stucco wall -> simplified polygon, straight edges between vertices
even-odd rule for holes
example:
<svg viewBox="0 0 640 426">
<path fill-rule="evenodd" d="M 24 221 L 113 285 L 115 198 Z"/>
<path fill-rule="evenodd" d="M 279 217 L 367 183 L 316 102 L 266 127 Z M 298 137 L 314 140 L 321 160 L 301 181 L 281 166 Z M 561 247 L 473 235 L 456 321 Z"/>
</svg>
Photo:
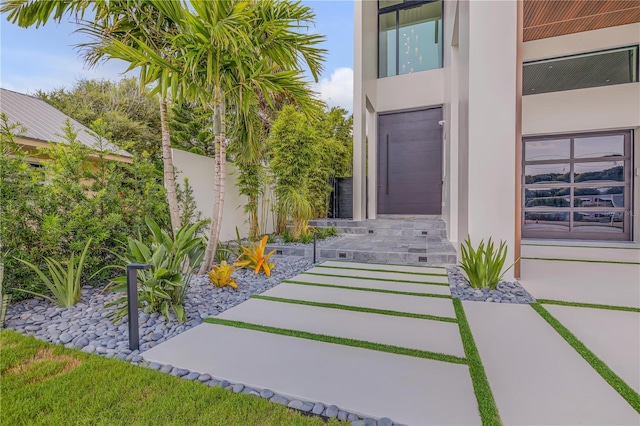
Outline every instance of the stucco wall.
<svg viewBox="0 0 640 426">
<path fill-rule="evenodd" d="M 212 158 L 176 149 L 172 149 L 174 165 L 178 170 L 178 182 L 182 184 L 182 176 L 188 177 L 198 207 L 204 218 L 211 218 L 213 206 L 212 200 L 214 176 L 214 159 Z M 247 201 L 246 197 L 239 194 L 236 184 L 237 174 L 233 163 L 227 163 L 226 172 L 225 199 L 223 211 L 223 218 L 220 237 L 221 241 L 236 240 L 236 226 L 242 237 L 246 237 L 249 231 L 248 216 L 244 212 L 243 208 Z M 267 232 L 273 232 L 273 221 L 270 213 L 267 219 Z"/>
</svg>

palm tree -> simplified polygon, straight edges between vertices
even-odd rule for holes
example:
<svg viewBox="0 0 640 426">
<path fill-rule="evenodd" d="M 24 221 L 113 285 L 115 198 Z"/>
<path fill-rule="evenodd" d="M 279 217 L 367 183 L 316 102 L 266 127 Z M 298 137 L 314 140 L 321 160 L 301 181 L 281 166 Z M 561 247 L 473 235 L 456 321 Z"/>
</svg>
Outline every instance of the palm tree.
<svg viewBox="0 0 640 426">
<path fill-rule="evenodd" d="M 155 90 L 165 99 L 170 93 L 174 100 L 193 100 L 209 108 L 213 117 L 215 157 L 215 170 L 212 218 L 208 243 L 200 272 L 205 273 L 213 259 L 218 244 L 225 196 L 227 131 L 225 117 L 228 106 L 233 114 L 249 119 L 253 113 L 252 108 L 261 96 L 272 106 L 275 95 L 284 94 L 295 102 L 302 111 L 311 116 L 318 110 L 318 103 L 304 79 L 302 69 L 306 65 L 316 82 L 321 71 L 325 50 L 318 47 L 325 37 L 304 33 L 315 17 L 311 9 L 297 1 L 285 0 L 239 0 L 219 1 L 193 0 L 188 3 L 178 0 L 139 0 L 135 4 L 153 12 L 159 21 L 173 23 L 175 29 L 162 35 L 164 50 L 155 49 L 146 38 L 133 35 L 124 40 L 104 32 L 99 32 L 99 43 L 94 46 L 97 54 L 125 60 L 130 63 L 130 69 L 139 68 L 141 84 L 157 83 Z M 44 23 L 55 9 L 57 18 L 67 12 L 82 14 L 87 7 L 88 0 L 54 1 L 50 7 L 34 7 L 22 22 Z M 257 143 L 259 138 L 249 135 L 244 151 L 247 158 L 258 154 Z M 109 7 L 99 6 L 109 2 L 102 0 L 95 3 L 96 17 L 110 16 Z M 8 0 L 4 5 L 29 3 L 28 1 Z M 130 8 L 131 2 L 116 2 L 124 8 Z M 15 7 L 4 11 L 19 10 Z"/>
<path fill-rule="evenodd" d="M 169 54 L 170 50 L 166 35 L 171 32 L 175 25 L 154 9 L 147 7 L 144 1 L 130 2 L 106 1 L 102 0 L 92 1 L 83 0 L 67 1 L 58 0 L 50 1 L 5 0 L 0 7 L 0 11 L 8 14 L 7 19 L 23 27 L 45 25 L 50 19 L 59 22 L 64 16 L 75 15 L 80 31 L 89 34 L 95 41 L 78 45 L 86 51 L 86 61 L 91 67 L 110 57 L 99 48 L 105 40 L 119 39 L 122 43 L 147 49 L 153 49 L 161 54 Z M 161 95 L 159 102 L 161 124 L 162 154 L 164 174 L 164 181 L 173 235 L 181 225 L 179 211 L 167 113 L 167 98 Z M 83 20 L 84 14 L 89 7 L 94 16 L 92 20 Z M 118 58 L 130 63 L 135 60 L 119 54 Z"/>
</svg>

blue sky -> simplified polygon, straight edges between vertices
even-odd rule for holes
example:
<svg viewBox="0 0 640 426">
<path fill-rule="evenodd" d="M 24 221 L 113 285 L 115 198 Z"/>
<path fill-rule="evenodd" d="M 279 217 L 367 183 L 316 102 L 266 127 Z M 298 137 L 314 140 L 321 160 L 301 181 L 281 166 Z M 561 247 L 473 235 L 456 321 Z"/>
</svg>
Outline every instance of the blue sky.
<svg viewBox="0 0 640 426">
<path fill-rule="evenodd" d="M 39 89 L 47 91 L 56 88 L 72 86 L 75 81 L 81 78 L 103 78 L 113 80 L 119 79 L 126 66 L 123 62 L 110 61 L 93 69 L 87 69 L 74 45 L 84 41 L 83 35 L 74 33 L 75 25 L 69 22 L 50 23 L 43 27 L 23 29 L 6 21 L 6 17 L 2 16 L 0 23 L 0 87 L 24 93 L 32 93 Z M 323 47 L 329 51 L 321 80 L 315 87 L 323 99 L 332 106 L 337 105 L 352 110 L 353 42 L 353 2 L 349 0 L 306 0 L 302 2 L 313 8 L 316 13 L 316 27 L 314 32 L 325 35 L 328 39 Z"/>
</svg>

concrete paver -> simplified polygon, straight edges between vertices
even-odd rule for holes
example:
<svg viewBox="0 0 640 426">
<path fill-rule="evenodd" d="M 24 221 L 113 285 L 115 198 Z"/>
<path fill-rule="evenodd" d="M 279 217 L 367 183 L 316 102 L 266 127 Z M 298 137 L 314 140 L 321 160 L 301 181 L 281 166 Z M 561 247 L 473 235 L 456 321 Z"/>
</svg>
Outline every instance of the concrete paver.
<svg viewBox="0 0 640 426">
<path fill-rule="evenodd" d="M 512 305 L 472 302 L 462 302 L 503 422 L 507 425 L 574 425 L 583 424 L 606 425 L 631 425 L 640 423 L 640 415 L 536 312 L 529 305 Z"/>
<path fill-rule="evenodd" d="M 464 357 L 464 351 L 459 334 L 458 325 L 454 323 L 367 313 L 300 305 L 257 299 L 252 299 L 220 314 L 218 318 L 245 322 L 262 325 L 367 341 Z"/>
<path fill-rule="evenodd" d="M 259 389 L 266 388 L 290 397 L 336 405 L 347 410 L 371 417 L 389 417 L 396 422 L 409 425 L 480 425 L 477 405 L 467 366 L 399 355 L 248 330 L 209 324 L 201 324 L 143 353 L 146 360 L 167 364 L 200 372 Z"/>
<path fill-rule="evenodd" d="M 535 298 L 587 303 L 634 307 L 640 308 L 640 265 L 628 264 L 615 264 L 523 259 L 522 264 L 522 277 L 519 281 Z"/>
<path fill-rule="evenodd" d="M 640 393 L 640 313 L 553 305 L 544 305 L 544 307 L 566 327 L 619 376 L 638 393 Z"/>
<path fill-rule="evenodd" d="M 455 318 L 455 313 L 451 299 L 420 297 L 405 295 L 368 292 L 365 298 L 361 292 L 347 289 L 289 284 L 284 283 L 269 290 L 262 295 L 268 296 L 324 303 L 329 303 L 410 313 L 432 315 L 444 317 Z"/>
<path fill-rule="evenodd" d="M 349 278 L 326 276 L 312 275 L 303 273 L 290 280 L 297 281 L 320 284 L 325 284 L 348 287 L 356 287 L 366 289 L 376 289 L 416 293 L 451 295 L 449 286 L 423 284 L 405 283 L 386 281 L 365 280 L 356 278 Z"/>
<path fill-rule="evenodd" d="M 325 261 L 322 265 L 335 267 L 339 267 L 345 269 L 355 268 L 366 269 L 378 269 L 388 271 L 394 271 L 418 273 L 425 273 L 446 274 L 446 269 L 433 267 L 410 266 L 387 264 L 363 263 L 339 261 Z"/>
<path fill-rule="evenodd" d="M 366 278 L 385 279 L 391 281 L 399 280 L 402 281 L 412 281 L 426 283 L 444 283 L 448 284 L 448 276 L 430 275 L 406 274 L 394 272 L 389 272 L 369 271 L 345 268 L 323 267 L 317 267 L 309 270 L 306 272 L 327 275 L 342 275 L 360 278 Z"/>
</svg>

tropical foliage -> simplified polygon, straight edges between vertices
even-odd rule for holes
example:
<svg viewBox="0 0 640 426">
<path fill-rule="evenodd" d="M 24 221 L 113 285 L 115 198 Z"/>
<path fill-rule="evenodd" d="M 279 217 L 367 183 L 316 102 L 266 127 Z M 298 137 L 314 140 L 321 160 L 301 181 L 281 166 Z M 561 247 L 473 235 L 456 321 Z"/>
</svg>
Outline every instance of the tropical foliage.
<svg viewBox="0 0 640 426">
<path fill-rule="evenodd" d="M 161 159 L 160 132 L 160 117 L 157 98 L 149 93 L 147 88 L 141 88 L 136 78 L 126 78 L 116 82 L 101 80 L 80 79 L 70 88 L 60 88 L 49 91 L 36 91 L 37 96 L 87 127 L 92 127 L 99 119 L 104 125 L 103 136 L 111 142 L 121 148 L 138 155 L 148 154 L 153 158 Z"/>
<path fill-rule="evenodd" d="M 25 260 L 17 259 L 20 262 L 24 264 L 36 273 L 53 296 L 22 289 L 18 290 L 47 299 L 55 303 L 60 307 L 65 307 L 72 306 L 80 301 L 83 269 L 89 248 L 92 242 L 91 237 L 87 242 L 81 254 L 77 258 L 75 253 L 72 253 L 70 258 L 66 262 L 66 269 L 60 262 L 55 259 L 48 257 L 44 259 L 48 267 L 49 277 L 37 266 Z"/>
<path fill-rule="evenodd" d="M 106 160 L 109 151 L 91 152 L 76 140 L 76 130 L 69 124 L 62 130 L 63 142 L 32 152 L 16 142 L 15 137 L 26 130 L 18 125 L 9 125 L 6 116 L 1 116 L 0 121 L 0 225 L 0 254 L 3 258 L 5 290 L 16 299 L 27 297 L 26 292 L 15 292 L 15 288 L 43 294 L 48 290 L 42 282 L 33 279 L 33 271 L 15 258 L 27 261 L 42 269 L 46 267 L 43 258 L 69 259 L 73 253 L 82 251 L 87 241 L 92 238 L 94 249 L 86 254 L 85 267 L 89 276 L 117 259 L 112 253 L 128 235 L 140 235 L 143 240 L 150 236 L 144 220 L 145 216 L 154 217 L 162 228 L 168 225 L 168 214 L 161 174 L 147 156 L 136 156 L 130 164 Z M 96 283 L 108 277 L 109 271 L 104 270 L 86 283 Z"/>
<path fill-rule="evenodd" d="M 151 243 L 147 244 L 138 239 L 128 238 L 125 254 L 119 256 L 122 264 L 120 268 L 125 270 L 125 265 L 131 263 L 146 264 L 151 265 L 150 269 L 137 271 L 139 307 L 146 313 L 159 312 L 168 318 L 172 311 L 179 321 L 186 321 L 186 313 L 184 309 L 184 302 L 189 282 L 195 268 L 199 267 L 204 249 L 204 243 L 201 237 L 197 236 L 196 232 L 201 224 L 197 223 L 181 227 L 174 238 L 154 221 L 147 217 L 146 222 L 151 235 Z M 122 319 L 127 313 L 126 296 L 124 296 L 106 306 L 119 306 L 116 310 L 111 313 L 110 317 L 116 322 Z M 126 291 L 126 275 L 112 279 L 110 288 L 116 291 Z"/>
<path fill-rule="evenodd" d="M 266 234 L 258 244 L 251 243 L 249 247 L 242 246 L 242 251 L 243 251 L 235 265 L 241 268 L 248 267 L 254 270 L 254 274 L 258 274 L 262 269 L 267 277 L 270 277 L 271 271 L 275 266 L 274 264 L 269 262 L 269 259 L 276 250 L 274 249 L 267 254 L 264 254 L 266 247 L 268 237 Z"/>
<path fill-rule="evenodd" d="M 235 278 L 230 277 L 235 269 L 235 265 L 229 265 L 226 261 L 222 261 L 219 266 L 214 264 L 212 266 L 212 270 L 207 273 L 211 281 L 216 287 L 221 288 L 229 286 L 235 289 L 238 287 Z"/>
<path fill-rule="evenodd" d="M 461 253 L 461 261 L 460 266 L 465 272 L 471 287 L 480 289 L 487 287 L 492 290 L 496 288 L 501 278 L 513 265 L 509 266 L 506 270 L 503 270 L 507 255 L 507 249 L 506 242 L 501 241 L 497 250 L 494 243 L 490 237 L 486 244 L 483 239 L 475 250 L 469 237 L 460 247 Z"/>
</svg>

